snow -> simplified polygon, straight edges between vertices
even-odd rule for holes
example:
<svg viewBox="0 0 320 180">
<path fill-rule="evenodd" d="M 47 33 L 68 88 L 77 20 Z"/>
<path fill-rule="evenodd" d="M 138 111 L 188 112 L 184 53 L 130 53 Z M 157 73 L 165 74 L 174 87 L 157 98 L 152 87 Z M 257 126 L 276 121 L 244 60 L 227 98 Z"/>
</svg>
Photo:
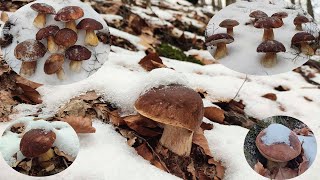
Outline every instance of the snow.
<svg viewBox="0 0 320 180">
<path fill-rule="evenodd" d="M 298 136 L 299 139 L 302 144 L 302 145 L 304 152 L 304 153 L 309 161 L 309 168 L 315 160 L 316 159 L 317 151 L 317 145 L 316 138 L 313 136 L 300 136 L 302 135 Z"/>
<path fill-rule="evenodd" d="M 19 135 L 15 133 L 10 132 L 6 132 L 3 136 L 0 141 L 0 151 L 4 159 L 9 165 L 9 166 L 13 166 L 17 160 L 12 156 L 19 151 L 19 147 L 21 138 L 19 138 Z"/>
<path fill-rule="evenodd" d="M 270 124 L 264 131 L 265 135 L 261 137 L 261 141 L 262 140 L 264 144 L 269 146 L 275 144 L 283 144 L 283 143 L 288 145 L 291 146 L 289 138 L 291 131 L 290 129 L 283 125 L 279 124 Z"/>
</svg>

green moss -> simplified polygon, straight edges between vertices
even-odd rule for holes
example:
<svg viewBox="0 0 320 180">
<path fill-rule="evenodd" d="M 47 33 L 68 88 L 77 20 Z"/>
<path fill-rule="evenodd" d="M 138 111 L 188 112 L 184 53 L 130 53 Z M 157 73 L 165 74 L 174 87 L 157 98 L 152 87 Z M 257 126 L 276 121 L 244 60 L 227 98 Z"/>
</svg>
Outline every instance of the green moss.
<svg viewBox="0 0 320 180">
<path fill-rule="evenodd" d="M 161 56 L 176 60 L 189 62 L 198 64 L 203 65 L 205 65 L 202 62 L 191 56 L 187 56 L 183 51 L 170 45 L 171 44 L 163 43 L 159 45 L 160 46 L 156 48 L 158 54 Z"/>
</svg>

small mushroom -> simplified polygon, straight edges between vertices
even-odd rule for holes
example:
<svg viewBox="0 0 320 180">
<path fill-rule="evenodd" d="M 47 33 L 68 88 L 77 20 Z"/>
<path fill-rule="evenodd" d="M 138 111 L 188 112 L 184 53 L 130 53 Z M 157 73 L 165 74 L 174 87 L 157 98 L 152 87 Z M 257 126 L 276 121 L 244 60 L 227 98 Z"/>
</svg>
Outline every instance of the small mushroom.
<svg viewBox="0 0 320 180">
<path fill-rule="evenodd" d="M 71 59 L 70 66 L 70 70 L 76 72 L 80 72 L 82 64 L 82 61 L 87 60 L 91 58 L 91 51 L 84 47 L 79 45 L 74 45 L 67 49 L 65 55 L 70 61 Z"/>
<path fill-rule="evenodd" d="M 255 22 L 261 18 L 265 18 L 269 16 L 264 12 L 259 10 L 257 10 L 252 12 L 249 14 L 249 17 L 254 18 L 254 22 Z"/>
<path fill-rule="evenodd" d="M 307 23 L 310 22 L 308 18 L 304 16 L 297 16 L 294 20 L 294 25 L 296 26 L 296 30 L 301 31 L 303 31 L 302 25 L 303 23 Z"/>
<path fill-rule="evenodd" d="M 64 61 L 64 55 L 60 54 L 52 54 L 46 61 L 44 65 L 44 72 L 49 75 L 54 74 L 56 74 L 58 78 L 58 79 L 62 80 L 64 79 L 64 75 L 63 66 L 62 68 Z"/>
<path fill-rule="evenodd" d="M 239 22 L 235 20 L 231 19 L 227 19 L 223 21 L 219 24 L 220 27 L 227 28 L 227 33 L 232 36 L 233 36 L 234 32 L 233 34 L 233 29 L 234 27 L 239 25 Z"/>
<path fill-rule="evenodd" d="M 92 46 L 97 46 L 99 44 L 99 40 L 97 36 L 94 31 L 103 29 L 103 25 L 99 22 L 93 19 L 89 18 L 84 18 L 86 19 L 82 19 L 77 26 L 77 29 L 86 30 L 85 44 Z"/>
<path fill-rule="evenodd" d="M 257 21 L 254 23 L 254 27 L 258 28 L 262 28 L 264 29 L 263 40 L 263 41 L 270 40 L 274 40 L 274 35 L 273 28 L 278 28 L 282 26 L 283 25 L 283 21 L 280 19 L 276 17 L 269 17 L 265 18 L 262 18 Z"/>
<path fill-rule="evenodd" d="M 50 26 L 40 29 L 36 35 L 36 40 L 41 40 L 46 38 L 47 40 L 47 45 L 48 51 L 52 53 L 56 53 L 58 51 L 58 47 L 55 42 L 54 39 L 55 34 L 61 29 L 58 26 L 54 25 L 50 25 Z"/>
<path fill-rule="evenodd" d="M 20 70 L 20 75 L 25 77 L 29 77 L 34 74 L 37 64 L 37 60 L 41 58 L 45 55 L 47 50 L 45 46 L 40 42 L 35 40 L 30 39 L 20 43 L 17 45 L 14 51 L 15 56 L 18 60 L 22 61 L 22 64 Z"/>
<path fill-rule="evenodd" d="M 70 29 L 74 31 L 75 32 L 77 32 L 76 23 L 75 21 L 78 19 L 79 19 L 84 16 L 84 14 L 83 9 L 77 6 L 67 6 L 58 11 L 54 19 L 57 21 L 61 21 L 66 23 L 66 25 L 65 27 Z"/>
<path fill-rule="evenodd" d="M 314 53 L 314 49 L 309 45 L 310 42 L 315 40 L 316 39 L 312 34 L 305 32 L 299 32 L 294 35 L 291 41 L 292 45 L 297 46 L 295 45 L 300 45 L 300 51 L 306 55 L 312 56 L 316 53 Z"/>
<path fill-rule="evenodd" d="M 162 136 L 160 140 L 160 144 L 167 148 L 171 151 L 175 153 L 180 156 L 189 156 L 191 151 L 193 135 L 196 130 L 200 127 L 204 114 L 203 102 L 199 94 L 193 90 L 189 88 L 179 85 L 172 85 L 168 86 L 162 86 L 158 88 L 154 88 L 148 91 L 140 96 L 135 103 L 135 109 L 142 115 L 152 120 L 164 125 L 164 128 Z"/>
<path fill-rule="evenodd" d="M 54 14 L 56 13 L 55 9 L 51 6 L 47 4 L 43 3 L 35 3 L 31 5 L 31 7 L 34 11 L 38 12 L 38 14 L 36 18 L 35 18 L 33 23 L 35 27 L 40 28 L 44 28 L 46 24 L 46 18 L 47 14 Z"/>
<path fill-rule="evenodd" d="M 262 53 L 260 52 L 266 53 L 266 54 L 261 61 L 261 63 L 264 67 L 269 68 L 274 67 L 277 63 L 277 53 L 280 52 L 285 52 L 286 50 L 285 46 L 281 43 L 275 40 L 267 40 L 269 41 L 265 41 L 260 44 L 257 49 L 257 53 L 258 52 Z"/>
<path fill-rule="evenodd" d="M 288 17 L 288 13 L 284 12 L 276 12 L 278 13 L 274 13 L 271 17 L 276 17 L 283 21 L 283 19 Z"/>
<path fill-rule="evenodd" d="M 218 33 L 220 34 L 215 34 L 207 38 L 205 42 L 206 46 L 217 46 L 217 48 L 215 52 L 214 57 L 216 60 L 220 59 L 226 56 L 227 54 L 228 53 L 226 44 L 232 43 L 234 40 L 234 39 L 231 35 L 224 33 Z"/>
<path fill-rule="evenodd" d="M 59 45 L 60 50 L 63 51 L 71 46 L 72 46 L 76 43 L 78 38 L 77 33 L 76 33 L 72 30 L 68 28 L 66 28 L 59 30 L 55 35 L 54 40 L 57 45 Z"/>
</svg>

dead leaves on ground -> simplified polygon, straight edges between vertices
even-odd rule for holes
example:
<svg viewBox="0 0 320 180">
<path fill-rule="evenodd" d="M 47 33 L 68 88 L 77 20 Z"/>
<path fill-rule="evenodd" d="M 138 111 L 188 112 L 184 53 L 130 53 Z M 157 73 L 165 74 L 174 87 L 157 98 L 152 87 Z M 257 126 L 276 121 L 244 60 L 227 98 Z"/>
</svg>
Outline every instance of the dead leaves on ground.
<svg viewBox="0 0 320 180">
<path fill-rule="evenodd" d="M 153 69 L 160 68 L 167 68 L 167 66 L 163 64 L 163 61 L 162 60 L 157 53 L 151 52 L 149 52 L 145 57 L 140 60 L 139 64 L 147 71 L 152 71 Z"/>
<path fill-rule="evenodd" d="M 76 133 L 95 133 L 96 131 L 97 130 L 93 127 L 92 126 L 92 121 L 91 119 L 87 117 L 73 116 L 67 116 L 63 118 L 62 121 L 66 122 L 74 129 Z"/>
</svg>

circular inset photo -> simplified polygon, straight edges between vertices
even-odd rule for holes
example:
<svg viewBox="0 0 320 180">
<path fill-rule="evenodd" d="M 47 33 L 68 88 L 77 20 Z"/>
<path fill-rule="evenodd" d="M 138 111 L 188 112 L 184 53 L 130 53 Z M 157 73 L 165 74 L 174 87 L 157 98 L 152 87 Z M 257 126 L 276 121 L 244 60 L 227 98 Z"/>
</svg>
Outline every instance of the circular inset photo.
<svg viewBox="0 0 320 180">
<path fill-rule="evenodd" d="M 38 0 L 38 1 L 25 5 L 10 16 L 2 31 L 2 38 L 6 39 L 7 44 L 2 44 L 2 52 L 5 60 L 15 72 L 31 81 L 42 84 L 55 85 L 61 85 L 73 83 L 87 78 L 98 70 L 108 58 L 110 50 L 109 39 L 110 35 L 107 24 L 97 12 L 87 4 L 74 0 Z"/>
<path fill-rule="evenodd" d="M 205 43 L 212 56 L 219 62 L 230 69 L 239 72 L 252 75 L 273 75 L 288 72 L 302 65 L 310 59 L 310 57 L 314 56 L 317 48 L 320 44 L 319 39 L 319 28 L 310 15 L 309 15 L 300 8 L 296 6 L 291 6 L 283 2 L 279 2 L 275 4 L 262 2 L 250 2 L 240 1 L 226 7 L 213 16 L 207 26 Z"/>
<path fill-rule="evenodd" d="M 317 146 L 316 139 L 311 129 L 304 123 L 294 118 L 286 116 L 275 116 L 266 119 L 258 123 L 250 130 L 245 139 L 244 146 L 244 153 L 247 161 L 254 171 L 265 177 L 272 179 L 288 179 L 296 177 L 307 171 L 314 161 L 317 153 Z"/>
<path fill-rule="evenodd" d="M 68 168 L 75 160 L 79 151 L 80 147 L 78 136 L 72 127 L 67 122 L 55 121 L 51 122 L 33 117 L 25 117 L 13 121 L 4 132 L 0 140 L 0 153 L 9 166 L 21 173 L 31 176 L 47 176 L 59 173 Z"/>
</svg>

